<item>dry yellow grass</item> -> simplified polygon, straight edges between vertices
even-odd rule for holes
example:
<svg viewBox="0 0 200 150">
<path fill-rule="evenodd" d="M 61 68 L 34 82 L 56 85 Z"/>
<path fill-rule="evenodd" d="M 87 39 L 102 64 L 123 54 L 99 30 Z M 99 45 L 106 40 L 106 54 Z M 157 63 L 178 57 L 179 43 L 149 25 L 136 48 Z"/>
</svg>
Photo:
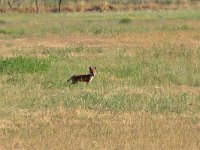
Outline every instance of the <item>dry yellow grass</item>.
<svg viewBox="0 0 200 150">
<path fill-rule="evenodd" d="M 111 37 L 106 37 L 98 36 L 98 37 L 90 35 L 73 35 L 61 37 L 59 36 L 50 34 L 47 38 L 29 37 L 17 39 L 7 40 L 0 40 L 0 53 L 2 57 L 12 56 L 14 51 L 14 54 L 26 53 L 30 53 L 34 47 L 59 48 L 63 48 L 76 45 L 82 46 L 93 47 L 100 47 L 107 48 L 120 49 L 124 48 L 130 53 L 134 53 L 138 49 L 145 49 L 150 48 L 155 46 L 160 47 L 168 45 L 172 45 L 177 48 L 181 46 L 190 49 L 197 49 L 200 45 L 200 40 L 199 33 L 195 31 L 174 31 L 173 33 L 169 32 L 161 32 L 139 33 L 126 33 Z M 200 23 L 195 21 L 192 25 L 194 26 Z M 112 51 L 115 53 L 117 51 Z"/>
<path fill-rule="evenodd" d="M 166 150 L 171 149 L 199 149 L 199 144 L 200 136 L 198 133 L 200 128 L 200 124 L 197 123 L 200 118 L 197 116 L 186 115 L 177 117 L 176 115 L 170 114 L 169 116 L 163 115 L 154 115 L 143 112 L 129 112 L 123 113 L 109 112 L 101 112 L 79 109 L 81 108 L 67 110 L 62 107 L 58 107 L 58 108 L 51 110 L 32 112 L 27 111 L 29 110 L 17 110 L 10 119 L 5 120 L 1 120 L 1 129 L 4 129 L 8 139 L 1 138 L 1 144 L 6 145 L 4 149 L 80 149 L 162 149 Z M 7 133 L 10 130 L 14 131 L 8 137 Z M 23 131 L 18 129 L 23 128 Z M 15 136 L 11 135 L 16 134 Z"/>
</svg>

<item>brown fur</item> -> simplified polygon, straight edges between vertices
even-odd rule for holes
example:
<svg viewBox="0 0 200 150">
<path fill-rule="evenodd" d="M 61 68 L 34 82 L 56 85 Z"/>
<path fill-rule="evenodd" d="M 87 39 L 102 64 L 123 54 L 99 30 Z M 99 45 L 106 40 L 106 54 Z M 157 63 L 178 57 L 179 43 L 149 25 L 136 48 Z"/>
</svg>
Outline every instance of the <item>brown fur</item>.
<svg viewBox="0 0 200 150">
<path fill-rule="evenodd" d="M 89 69 L 90 73 L 85 75 L 74 75 L 70 77 L 67 81 L 70 82 L 68 81 L 72 81 L 73 84 L 76 84 L 78 82 L 86 82 L 87 83 L 91 82 L 96 73 L 96 67 L 89 67 Z"/>
</svg>

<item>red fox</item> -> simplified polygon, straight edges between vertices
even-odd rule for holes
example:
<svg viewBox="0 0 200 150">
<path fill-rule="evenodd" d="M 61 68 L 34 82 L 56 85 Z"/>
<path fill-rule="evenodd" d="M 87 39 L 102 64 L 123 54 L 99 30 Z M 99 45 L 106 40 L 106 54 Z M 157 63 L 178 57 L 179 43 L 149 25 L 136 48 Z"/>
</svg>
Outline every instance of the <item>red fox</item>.
<svg viewBox="0 0 200 150">
<path fill-rule="evenodd" d="M 92 81 L 92 80 L 96 73 L 96 67 L 89 67 L 89 74 L 83 75 L 74 75 L 70 77 L 67 81 L 69 82 L 71 80 L 72 83 L 75 84 L 78 82 L 86 82 L 87 84 Z"/>
</svg>

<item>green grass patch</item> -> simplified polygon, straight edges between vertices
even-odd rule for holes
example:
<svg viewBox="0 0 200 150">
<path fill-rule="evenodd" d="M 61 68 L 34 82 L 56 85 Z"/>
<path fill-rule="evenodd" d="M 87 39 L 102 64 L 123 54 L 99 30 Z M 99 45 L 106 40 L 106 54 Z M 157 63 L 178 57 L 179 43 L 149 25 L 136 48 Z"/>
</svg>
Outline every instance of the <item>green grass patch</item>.
<svg viewBox="0 0 200 150">
<path fill-rule="evenodd" d="M 128 24 L 132 22 L 132 19 L 128 18 L 124 18 L 120 19 L 119 23 L 124 24 Z"/>
<path fill-rule="evenodd" d="M 4 59 L 0 59 L 0 73 L 6 74 L 19 73 L 28 73 L 43 72 L 47 71 L 51 66 L 51 60 L 48 58 L 41 58 L 27 57 L 19 56 L 17 57 L 8 58 Z"/>
<path fill-rule="evenodd" d="M 174 0 L 155 0 L 156 3 L 165 4 L 170 4 L 174 2 Z"/>
<path fill-rule="evenodd" d="M 83 90 L 87 87 L 80 85 L 70 87 L 69 86 L 65 88 L 68 92 L 53 93 L 46 97 L 47 98 L 33 97 L 29 98 L 29 97 L 24 98 L 19 101 L 15 101 L 5 102 L 1 105 L 5 107 L 13 107 L 23 109 L 28 109 L 34 111 L 42 109 L 50 109 L 55 108 L 62 105 L 66 108 L 77 108 L 81 107 L 83 109 L 89 109 L 101 111 L 120 111 L 124 112 L 131 111 L 137 112 L 138 111 L 143 111 L 158 114 L 162 113 L 163 114 L 170 113 L 179 114 L 183 114 L 189 111 L 192 113 L 197 113 L 200 111 L 197 106 L 199 106 L 199 96 L 192 96 L 186 93 L 182 93 L 175 96 L 170 95 L 166 94 L 152 93 L 152 95 L 138 94 L 134 93 L 128 94 L 123 90 L 119 92 L 114 94 L 109 95 L 100 94 L 96 92 L 92 93 Z M 74 93 L 73 90 L 82 91 L 82 93 Z"/>
<path fill-rule="evenodd" d="M 0 34 L 12 34 L 12 32 L 6 29 L 0 29 Z"/>
<path fill-rule="evenodd" d="M 0 25 L 6 24 L 6 21 L 2 20 L 0 20 Z"/>
</svg>

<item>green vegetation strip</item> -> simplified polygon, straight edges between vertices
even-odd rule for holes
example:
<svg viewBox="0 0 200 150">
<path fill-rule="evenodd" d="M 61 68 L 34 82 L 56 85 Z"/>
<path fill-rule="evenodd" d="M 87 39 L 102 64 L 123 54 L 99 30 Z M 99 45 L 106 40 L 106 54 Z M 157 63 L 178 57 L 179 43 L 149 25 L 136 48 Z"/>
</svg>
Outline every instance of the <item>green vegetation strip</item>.
<svg viewBox="0 0 200 150">
<path fill-rule="evenodd" d="M 22 14 L 24 15 L 16 14 L 1 14 L 0 19 L 0 34 L 5 34 L 12 35 L 13 38 L 21 37 L 25 37 L 36 36 L 42 37 L 46 36 L 50 33 L 64 36 L 69 34 L 100 35 L 116 35 L 124 33 L 142 32 L 163 31 L 167 32 L 179 30 L 180 31 L 199 31 L 199 28 L 186 22 L 182 23 L 185 20 L 189 20 L 194 21 L 200 19 L 200 11 L 196 9 L 191 9 L 187 10 L 180 10 L 172 11 L 170 10 L 166 11 L 162 10 L 158 12 L 156 11 L 136 11 L 120 13 L 108 12 L 105 15 L 101 13 L 75 13 L 45 14 Z M 144 23 L 145 20 L 149 23 Z"/>
<path fill-rule="evenodd" d="M 46 58 L 39 58 L 27 57 L 20 56 L 16 57 L 8 58 L 4 59 L 0 59 L 0 73 L 6 74 L 19 73 L 27 73 L 42 72 L 46 71 L 50 68 L 51 64 L 50 59 Z"/>
</svg>

